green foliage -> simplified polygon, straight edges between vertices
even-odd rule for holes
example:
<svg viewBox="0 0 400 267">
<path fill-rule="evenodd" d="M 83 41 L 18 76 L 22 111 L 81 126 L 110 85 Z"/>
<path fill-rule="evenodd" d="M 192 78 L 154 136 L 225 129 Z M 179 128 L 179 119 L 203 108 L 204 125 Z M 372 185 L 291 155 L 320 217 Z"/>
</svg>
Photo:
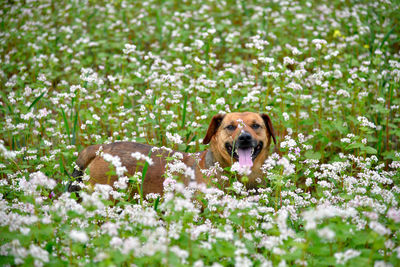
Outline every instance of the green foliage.
<svg viewBox="0 0 400 267">
<path fill-rule="evenodd" d="M 202 266 L 217 263 L 230 266 L 271 265 L 350 266 L 390 264 L 398 267 L 400 254 L 399 161 L 400 115 L 399 5 L 397 1 L 198 1 L 5 1 L 1 2 L 0 39 L 1 62 L 0 81 L 0 265 L 73 265 Z M 193 187 L 186 190 L 170 171 L 178 158 L 171 154 L 167 159 L 171 164 L 164 175 L 168 184 L 163 195 L 143 195 L 143 180 L 150 165 L 144 161 L 139 164 L 143 171 L 127 178 L 127 188 L 93 187 L 84 182 L 82 192 L 70 194 L 66 191 L 78 152 L 89 145 L 119 141 L 134 141 L 191 153 L 208 149 L 202 142 L 211 118 L 218 112 L 251 111 L 268 114 L 272 119 L 277 138 L 280 155 L 274 154 L 264 163 L 261 188 L 246 191 L 233 170 L 227 187 L 221 192 L 222 182 L 211 177 L 214 188 Z M 117 174 L 117 167 L 110 170 L 109 176 Z"/>
</svg>

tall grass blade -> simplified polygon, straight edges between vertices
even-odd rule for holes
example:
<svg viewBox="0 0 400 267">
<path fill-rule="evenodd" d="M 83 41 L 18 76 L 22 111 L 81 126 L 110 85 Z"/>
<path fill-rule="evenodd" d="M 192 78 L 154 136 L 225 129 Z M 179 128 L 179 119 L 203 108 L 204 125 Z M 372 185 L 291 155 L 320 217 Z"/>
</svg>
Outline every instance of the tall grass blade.
<svg viewBox="0 0 400 267">
<path fill-rule="evenodd" d="M 70 134 L 70 130 L 67 118 L 66 117 L 65 113 L 63 109 L 61 109 L 62 114 L 65 128 L 68 136 L 68 138 L 70 141 L 71 142 Z"/>
<path fill-rule="evenodd" d="M 143 185 L 144 181 L 148 168 L 149 165 L 147 161 L 146 161 L 143 168 L 142 175 L 141 183 L 140 187 L 140 191 L 141 203 L 142 201 L 141 205 L 143 202 Z M 151 155 L 151 149 L 148 154 L 148 157 L 152 156 Z"/>
<path fill-rule="evenodd" d="M 384 37 L 382 40 L 382 41 L 379 47 L 380 49 L 382 48 L 384 44 L 388 39 L 391 34 L 397 26 L 398 25 L 394 25 L 391 29 Z"/>
<path fill-rule="evenodd" d="M 44 91 L 43 93 L 38 96 L 31 104 L 28 108 L 28 112 L 42 97 L 43 97 L 45 93 Z"/>
<path fill-rule="evenodd" d="M 154 210 L 157 212 L 158 207 L 160 199 L 160 196 L 158 196 L 155 202 L 154 206 Z"/>
<path fill-rule="evenodd" d="M 78 116 L 78 112 L 76 112 L 75 115 L 73 127 L 72 137 L 71 144 L 74 145 L 76 144 L 76 140 L 77 128 Z"/>
<path fill-rule="evenodd" d="M 185 124 L 186 115 L 187 109 L 187 99 L 188 97 L 187 92 L 184 97 L 183 110 L 182 117 L 182 121 L 181 128 L 184 128 Z"/>
</svg>

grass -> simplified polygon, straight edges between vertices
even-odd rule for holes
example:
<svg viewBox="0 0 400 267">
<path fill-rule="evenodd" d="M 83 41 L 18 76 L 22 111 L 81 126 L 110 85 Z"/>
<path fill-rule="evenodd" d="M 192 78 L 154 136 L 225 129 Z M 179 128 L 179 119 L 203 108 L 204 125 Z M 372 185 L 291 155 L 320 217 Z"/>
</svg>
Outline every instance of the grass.
<svg viewBox="0 0 400 267">
<path fill-rule="evenodd" d="M 252 265 L 355 265 L 398 266 L 400 257 L 399 230 L 400 216 L 399 199 L 400 75 L 399 2 L 306 1 L 186 1 L 128 1 L 18 1 L 1 3 L 0 42 L 1 59 L 0 88 L 0 263 L 4 265 L 167 265 L 171 266 Z M 124 140 L 171 148 L 184 152 L 195 152 L 208 149 L 201 143 L 213 114 L 233 111 L 250 111 L 269 114 L 276 130 L 280 155 L 271 153 L 263 168 L 268 186 L 255 192 L 248 191 L 231 175 L 232 186 L 223 192 L 214 188 L 185 188 L 171 180 L 164 195 L 129 196 L 130 188 L 139 188 L 144 173 L 130 178 L 126 189 L 102 187 L 84 190 L 82 204 L 65 191 L 78 152 L 88 145 Z M 109 199 L 110 194 L 119 199 L 118 205 Z M 171 154 L 171 167 L 177 162 Z"/>
</svg>

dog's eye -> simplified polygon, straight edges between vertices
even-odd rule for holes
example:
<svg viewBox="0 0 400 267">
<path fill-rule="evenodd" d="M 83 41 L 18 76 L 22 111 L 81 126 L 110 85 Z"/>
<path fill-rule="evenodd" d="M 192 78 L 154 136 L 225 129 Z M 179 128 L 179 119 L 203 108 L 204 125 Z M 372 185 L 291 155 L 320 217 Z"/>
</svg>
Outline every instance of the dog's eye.
<svg viewBox="0 0 400 267">
<path fill-rule="evenodd" d="M 231 131 L 235 130 L 236 128 L 237 127 L 233 125 L 229 125 L 225 128 Z"/>
<path fill-rule="evenodd" d="M 261 126 L 260 125 L 255 123 L 255 125 L 254 123 L 251 127 L 255 130 L 259 129 Z"/>
</svg>

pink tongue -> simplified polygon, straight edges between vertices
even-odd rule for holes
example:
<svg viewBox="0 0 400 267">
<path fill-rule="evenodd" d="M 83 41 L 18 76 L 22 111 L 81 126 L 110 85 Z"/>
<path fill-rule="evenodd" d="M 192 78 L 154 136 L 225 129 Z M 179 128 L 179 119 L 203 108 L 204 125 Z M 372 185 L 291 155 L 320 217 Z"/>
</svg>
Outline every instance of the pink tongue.
<svg viewBox="0 0 400 267">
<path fill-rule="evenodd" d="M 238 148 L 237 150 L 239 158 L 239 162 L 240 166 L 246 166 L 250 167 L 254 165 L 253 164 L 251 157 L 251 150 L 250 148 L 246 149 L 242 149 Z"/>
</svg>

